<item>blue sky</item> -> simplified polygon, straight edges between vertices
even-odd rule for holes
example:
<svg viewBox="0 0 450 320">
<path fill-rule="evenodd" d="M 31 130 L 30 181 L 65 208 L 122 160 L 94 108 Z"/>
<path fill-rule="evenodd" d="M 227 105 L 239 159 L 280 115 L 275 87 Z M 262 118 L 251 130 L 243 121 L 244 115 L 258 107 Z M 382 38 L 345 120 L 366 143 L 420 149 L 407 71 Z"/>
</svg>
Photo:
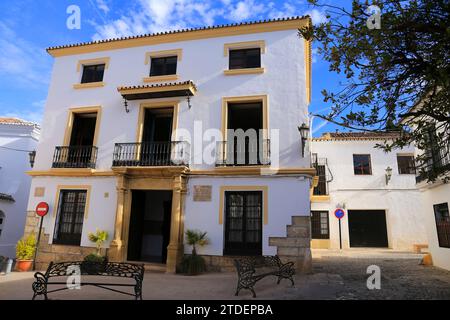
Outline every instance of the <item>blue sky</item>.
<svg viewBox="0 0 450 320">
<path fill-rule="evenodd" d="M 310 14 L 315 24 L 325 19 L 324 13 L 309 6 L 305 0 L 276 0 L 270 1 L 250 0 L 80 0 L 1 0 L 0 8 L 0 116 L 13 116 L 40 123 L 47 94 L 52 64 L 52 58 L 44 51 L 48 46 L 67 44 L 123 36 L 192 27 Z M 328 71 L 328 65 L 314 54 L 313 59 L 313 93 L 310 112 L 325 111 L 329 108 L 322 100 L 321 89 L 332 88 L 338 85 L 338 77 Z M 66 21 L 69 16 L 66 12 L 69 5 L 78 5 L 81 10 L 81 30 L 69 30 L 66 26 Z M 336 127 L 316 118 L 313 125 L 314 137 L 326 131 L 334 131 Z"/>
</svg>

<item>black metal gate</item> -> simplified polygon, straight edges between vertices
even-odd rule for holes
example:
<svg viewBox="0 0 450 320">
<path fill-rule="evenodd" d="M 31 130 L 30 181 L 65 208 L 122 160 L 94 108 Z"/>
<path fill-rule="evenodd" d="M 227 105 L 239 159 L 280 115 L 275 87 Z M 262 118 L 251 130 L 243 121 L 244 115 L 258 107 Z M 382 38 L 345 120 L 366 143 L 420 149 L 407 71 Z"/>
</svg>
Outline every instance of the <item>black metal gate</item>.
<svg viewBox="0 0 450 320">
<path fill-rule="evenodd" d="M 384 248 L 388 247 L 388 242 L 386 222 L 386 215 L 384 210 L 348 210 L 348 218 L 350 242 L 350 247 L 375 247 Z"/>
<path fill-rule="evenodd" d="M 226 214 L 225 225 L 225 242 L 224 255 L 262 255 L 262 192 L 258 191 L 243 192 L 239 191 L 225 192 L 226 202 L 226 206 L 225 210 Z"/>
</svg>

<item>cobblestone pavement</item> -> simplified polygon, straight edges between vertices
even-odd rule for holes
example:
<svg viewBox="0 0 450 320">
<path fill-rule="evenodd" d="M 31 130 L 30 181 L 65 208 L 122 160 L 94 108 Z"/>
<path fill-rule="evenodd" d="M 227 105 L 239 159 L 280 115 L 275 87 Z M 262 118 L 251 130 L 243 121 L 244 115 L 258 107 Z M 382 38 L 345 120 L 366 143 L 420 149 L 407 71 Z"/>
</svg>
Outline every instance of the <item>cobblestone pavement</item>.
<svg viewBox="0 0 450 320">
<path fill-rule="evenodd" d="M 395 252 L 388 250 L 372 250 L 349 250 L 344 252 L 325 250 L 315 250 L 313 254 L 314 261 L 312 278 L 316 277 L 323 280 L 328 279 L 329 283 L 334 289 L 334 296 L 326 297 L 328 299 L 385 299 L 389 300 L 398 299 L 450 299 L 450 272 L 435 267 L 420 265 L 422 255 Z M 381 270 L 381 290 L 369 290 L 366 285 L 367 278 L 371 275 L 366 273 L 369 265 L 378 265 Z M 318 281 L 323 285 L 324 281 Z"/>
<path fill-rule="evenodd" d="M 284 281 L 277 287 L 275 278 L 265 278 L 254 287 L 259 299 L 402 299 L 450 299 L 450 271 L 445 271 L 437 268 L 419 265 L 422 256 L 406 253 L 400 253 L 387 250 L 348 250 L 343 252 L 327 250 L 313 250 L 313 273 L 308 275 L 300 275 L 296 277 L 296 287 L 291 287 L 288 281 Z M 143 289 L 143 299 L 194 299 L 198 300 L 219 299 L 252 299 L 248 291 L 242 291 L 239 297 L 234 296 L 236 281 L 236 273 L 210 273 L 199 276 L 191 277 L 180 275 L 171 275 L 153 272 L 145 274 Z M 23 274 L 14 273 L 7 276 L 0 276 L 0 299 L 30 299 L 32 295 L 31 286 L 33 279 L 32 273 Z M 50 295 L 50 299 L 90 299 L 94 300 L 109 299 L 129 299 L 129 297 L 91 287 L 84 287 L 80 290 L 63 291 Z M 367 290 L 366 281 L 369 276 L 366 272 L 368 265 L 378 265 L 381 269 L 381 290 Z"/>
</svg>

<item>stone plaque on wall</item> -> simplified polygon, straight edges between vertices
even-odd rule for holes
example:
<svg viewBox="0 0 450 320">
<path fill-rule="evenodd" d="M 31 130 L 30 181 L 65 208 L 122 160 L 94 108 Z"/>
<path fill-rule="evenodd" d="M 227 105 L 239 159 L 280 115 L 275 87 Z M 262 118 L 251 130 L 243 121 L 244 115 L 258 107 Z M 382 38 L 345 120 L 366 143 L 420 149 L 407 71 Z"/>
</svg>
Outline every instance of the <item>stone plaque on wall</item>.
<svg viewBox="0 0 450 320">
<path fill-rule="evenodd" d="M 194 186 L 194 191 L 193 200 L 197 202 L 207 202 L 211 201 L 212 195 L 212 186 L 204 185 L 198 185 Z"/>
<path fill-rule="evenodd" d="M 35 189 L 34 196 L 37 197 L 43 197 L 45 194 L 45 188 L 43 187 L 36 187 Z"/>
</svg>

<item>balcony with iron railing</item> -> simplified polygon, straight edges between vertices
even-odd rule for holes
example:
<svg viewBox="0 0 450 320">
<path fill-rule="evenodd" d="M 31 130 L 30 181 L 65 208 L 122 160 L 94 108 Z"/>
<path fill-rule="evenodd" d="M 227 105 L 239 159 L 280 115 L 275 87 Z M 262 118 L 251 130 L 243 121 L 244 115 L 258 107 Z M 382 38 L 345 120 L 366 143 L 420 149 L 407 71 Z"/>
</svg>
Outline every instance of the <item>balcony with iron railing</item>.
<svg viewBox="0 0 450 320">
<path fill-rule="evenodd" d="M 270 165 L 270 139 L 264 139 L 264 140 L 252 142 L 248 140 L 243 143 L 236 142 L 218 141 L 216 149 L 216 167 L 235 166 L 243 166 L 266 165 Z"/>
<path fill-rule="evenodd" d="M 450 171 L 450 144 L 442 148 L 433 150 L 425 152 L 421 158 L 416 160 L 416 183 L 420 183 L 426 180 L 433 180 L 446 173 Z"/>
<path fill-rule="evenodd" d="M 86 168 L 95 169 L 96 163 L 97 158 L 98 148 L 94 146 L 56 146 L 53 158 L 52 168 Z"/>
<path fill-rule="evenodd" d="M 166 166 L 189 166 L 190 154 L 190 144 L 185 141 L 173 141 L 171 142 L 150 142 L 128 143 L 119 143 L 115 144 L 113 156 L 113 167 L 143 167 Z"/>
<path fill-rule="evenodd" d="M 317 155 L 313 155 L 312 161 L 312 165 L 316 170 L 316 174 L 319 178 L 317 186 L 313 188 L 313 195 L 316 196 L 328 196 L 329 194 L 328 185 L 328 181 L 327 172 L 328 168 L 327 159 L 325 158 L 318 158 Z"/>
</svg>

